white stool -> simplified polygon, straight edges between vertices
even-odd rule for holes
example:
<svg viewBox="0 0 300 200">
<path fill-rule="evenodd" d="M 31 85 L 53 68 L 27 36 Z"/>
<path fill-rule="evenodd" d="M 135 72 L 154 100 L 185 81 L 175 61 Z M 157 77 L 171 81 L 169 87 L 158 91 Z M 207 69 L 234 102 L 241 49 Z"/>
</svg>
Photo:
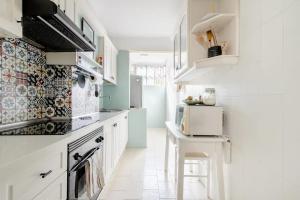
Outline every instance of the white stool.
<svg viewBox="0 0 300 200">
<path fill-rule="evenodd" d="M 210 159 L 205 153 L 199 152 L 191 152 L 185 154 L 184 160 L 189 162 L 185 162 L 185 165 L 190 165 L 190 171 L 193 172 L 193 166 L 196 165 L 199 167 L 198 169 L 199 174 L 192 174 L 188 175 L 184 174 L 184 177 L 198 177 L 200 182 L 204 187 L 205 185 L 201 178 L 206 178 L 206 186 L 207 198 L 210 199 L 210 188 L 211 170 Z M 202 168 L 201 166 L 202 162 L 206 162 L 207 166 L 206 174 L 205 175 L 201 174 Z M 177 174 L 178 167 L 177 166 L 177 147 L 175 147 L 175 174 Z M 176 175 L 175 177 L 175 181 L 177 181 Z M 196 163 L 192 161 L 197 161 Z"/>
</svg>

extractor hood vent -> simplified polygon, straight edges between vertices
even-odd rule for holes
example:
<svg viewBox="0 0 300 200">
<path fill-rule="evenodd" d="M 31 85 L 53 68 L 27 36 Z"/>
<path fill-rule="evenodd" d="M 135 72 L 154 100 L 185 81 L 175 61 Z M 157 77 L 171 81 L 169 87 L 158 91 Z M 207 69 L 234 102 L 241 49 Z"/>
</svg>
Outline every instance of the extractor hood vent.
<svg viewBox="0 0 300 200">
<path fill-rule="evenodd" d="M 56 4 L 49 0 L 23 0 L 23 19 L 22 17 L 23 35 L 25 40 L 39 46 L 39 47 L 43 48 L 48 52 L 64 52 L 87 51 L 95 51 L 96 47 L 71 20 L 66 15 Z"/>
</svg>

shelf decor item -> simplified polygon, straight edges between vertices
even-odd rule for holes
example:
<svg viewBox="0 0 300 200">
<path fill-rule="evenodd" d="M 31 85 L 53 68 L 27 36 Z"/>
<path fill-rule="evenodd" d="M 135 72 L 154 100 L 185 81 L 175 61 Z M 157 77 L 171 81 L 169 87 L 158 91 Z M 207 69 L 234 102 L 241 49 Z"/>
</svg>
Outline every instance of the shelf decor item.
<svg viewBox="0 0 300 200">
<path fill-rule="evenodd" d="M 216 103 L 216 98 L 215 89 L 213 88 L 206 88 L 204 93 L 203 96 L 203 101 L 204 105 L 210 106 L 214 106 Z"/>
<path fill-rule="evenodd" d="M 208 49 L 208 58 L 209 58 L 222 55 L 222 47 L 218 45 L 217 46 L 213 46 L 209 48 Z"/>
<path fill-rule="evenodd" d="M 208 58 L 217 56 L 222 55 L 222 47 L 219 45 L 218 44 L 215 33 L 214 34 L 213 30 L 208 30 L 206 33 L 208 41 L 209 41 L 210 47 L 208 49 Z"/>
</svg>

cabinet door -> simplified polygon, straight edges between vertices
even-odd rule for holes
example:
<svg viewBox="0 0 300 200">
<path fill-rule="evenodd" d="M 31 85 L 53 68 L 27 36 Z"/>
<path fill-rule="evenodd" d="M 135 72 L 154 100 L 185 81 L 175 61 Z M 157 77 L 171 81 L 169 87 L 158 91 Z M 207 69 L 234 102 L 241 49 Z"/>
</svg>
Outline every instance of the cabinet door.
<svg viewBox="0 0 300 200">
<path fill-rule="evenodd" d="M 111 81 L 111 74 L 112 76 L 111 67 L 111 47 L 110 43 L 106 40 L 104 42 L 104 79 L 108 81 Z"/>
<path fill-rule="evenodd" d="M 119 147 L 120 147 L 119 140 L 120 142 L 119 127 L 119 123 L 117 122 L 116 121 L 113 125 L 113 142 L 114 140 L 113 149 L 113 165 L 115 168 L 117 164 L 120 156 L 120 152 Z"/>
<path fill-rule="evenodd" d="M 112 126 L 110 123 L 106 123 L 104 127 L 104 172 L 106 181 L 108 181 L 112 173 L 113 169 L 113 160 L 112 162 L 113 154 L 113 131 Z"/>
<path fill-rule="evenodd" d="M 116 84 L 117 82 L 117 58 L 118 52 L 116 48 L 112 46 L 111 61 L 112 66 L 111 67 L 111 73 L 112 71 L 111 76 L 112 82 Z"/>
<path fill-rule="evenodd" d="M 65 8 L 66 10 L 66 0 L 58 0 L 59 5 L 58 3 L 58 5 L 60 9 L 64 12 L 66 12 Z"/>
<path fill-rule="evenodd" d="M 0 37 L 22 37 L 22 28 L 21 23 L 17 22 L 21 20 L 22 14 L 22 0 L 3 0 L 1 1 L 0 12 Z"/>
<path fill-rule="evenodd" d="M 66 200 L 67 196 L 67 173 L 64 173 L 63 175 L 56 180 L 51 184 L 44 190 L 33 199 L 34 200 Z"/>
<path fill-rule="evenodd" d="M 127 144 L 128 138 L 128 115 L 126 114 L 127 115 L 123 115 L 121 121 L 122 119 L 121 128 L 121 152 L 122 154 L 125 149 Z"/>
<path fill-rule="evenodd" d="M 180 30 L 180 66 L 181 70 L 183 70 L 187 68 L 187 19 L 186 14 L 181 21 Z"/>
<path fill-rule="evenodd" d="M 75 22 L 75 0 L 65 0 L 65 6 L 66 6 L 65 8 L 66 12 L 65 12 L 68 17 L 74 22 Z"/>
</svg>

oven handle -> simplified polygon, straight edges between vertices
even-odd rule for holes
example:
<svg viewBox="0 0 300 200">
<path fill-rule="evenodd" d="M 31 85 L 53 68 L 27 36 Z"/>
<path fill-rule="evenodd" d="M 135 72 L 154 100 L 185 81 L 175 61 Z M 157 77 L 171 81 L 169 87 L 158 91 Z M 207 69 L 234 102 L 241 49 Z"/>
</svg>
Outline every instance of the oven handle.
<svg viewBox="0 0 300 200">
<path fill-rule="evenodd" d="M 93 149 L 89 151 L 91 152 L 87 154 L 89 155 L 84 156 L 84 158 L 70 170 L 70 172 L 74 172 L 75 171 L 82 166 L 82 164 L 86 162 L 91 156 L 93 156 L 96 151 L 100 149 L 100 147 L 95 147 L 97 148 L 93 148 Z"/>
</svg>

